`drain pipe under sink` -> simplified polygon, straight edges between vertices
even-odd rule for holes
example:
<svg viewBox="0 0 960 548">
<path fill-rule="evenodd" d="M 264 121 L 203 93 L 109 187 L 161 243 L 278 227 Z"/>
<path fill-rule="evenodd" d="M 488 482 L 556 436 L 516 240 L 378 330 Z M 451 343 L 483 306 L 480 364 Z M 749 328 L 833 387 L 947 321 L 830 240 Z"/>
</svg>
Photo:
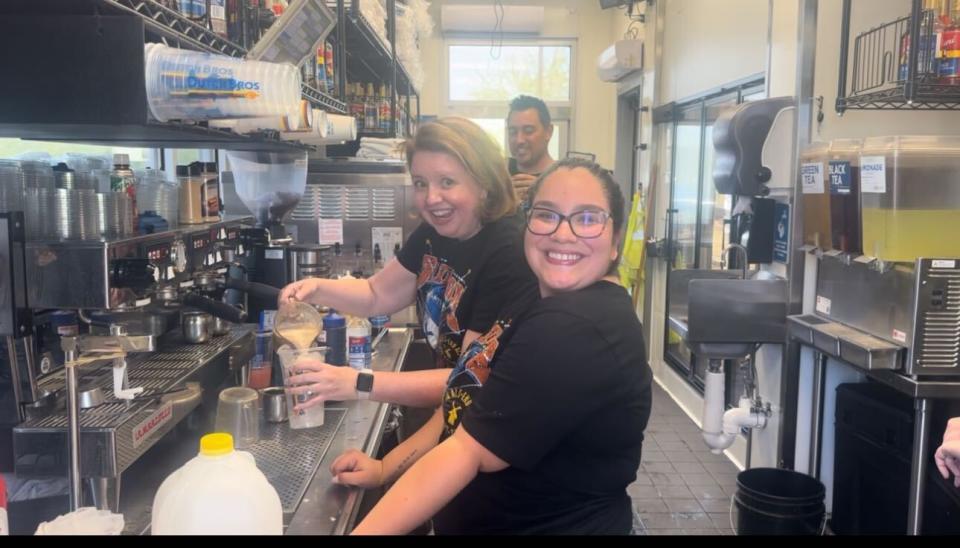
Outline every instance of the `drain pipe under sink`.
<svg viewBox="0 0 960 548">
<path fill-rule="evenodd" d="M 761 429 L 765 427 L 767 422 L 767 417 L 763 410 L 756 410 L 749 398 L 740 398 L 739 407 L 724 411 L 725 376 L 722 367 L 714 367 L 711 360 L 711 365 L 706 372 L 702 435 L 706 443 L 714 454 L 719 454 L 731 446 L 742 428 Z"/>
</svg>

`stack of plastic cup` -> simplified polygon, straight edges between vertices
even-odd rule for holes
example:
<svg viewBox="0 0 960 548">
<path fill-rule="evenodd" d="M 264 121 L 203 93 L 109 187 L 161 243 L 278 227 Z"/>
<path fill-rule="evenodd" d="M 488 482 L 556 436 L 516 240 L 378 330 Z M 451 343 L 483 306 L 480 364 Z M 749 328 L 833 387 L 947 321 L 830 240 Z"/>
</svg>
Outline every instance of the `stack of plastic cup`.
<svg viewBox="0 0 960 548">
<path fill-rule="evenodd" d="M 179 187 L 175 184 L 165 180 L 164 172 L 159 170 L 144 170 L 136 173 L 138 182 L 136 191 L 138 211 L 142 213 L 149 211 L 156 212 L 158 216 L 165 219 L 170 227 L 178 226 L 179 219 Z"/>
<path fill-rule="evenodd" d="M 20 163 L 14 160 L 0 160 L 0 212 L 19 211 L 24 211 L 24 199 L 25 189 L 23 179 L 23 173 L 20 167 Z"/>
<path fill-rule="evenodd" d="M 298 117 L 301 98 L 301 72 L 293 65 L 244 60 L 225 56 L 172 48 L 159 44 L 146 44 L 145 49 L 145 70 L 147 98 L 152 117 L 162 122 L 173 120 L 202 120 L 231 118 Z"/>
<path fill-rule="evenodd" d="M 55 186 L 54 174 L 50 164 L 46 161 L 28 160 L 22 160 L 20 164 L 23 175 L 23 179 L 25 187 L 30 188 L 46 189 L 53 190 Z"/>
</svg>

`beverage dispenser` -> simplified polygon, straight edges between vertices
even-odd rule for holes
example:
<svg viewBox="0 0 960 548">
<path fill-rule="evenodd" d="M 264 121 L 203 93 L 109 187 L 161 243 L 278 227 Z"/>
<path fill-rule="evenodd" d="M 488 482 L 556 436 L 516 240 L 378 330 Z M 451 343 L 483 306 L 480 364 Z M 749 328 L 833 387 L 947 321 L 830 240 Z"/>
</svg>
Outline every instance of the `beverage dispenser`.
<svg viewBox="0 0 960 548">
<path fill-rule="evenodd" d="M 960 225 L 960 139 L 952 137 L 928 136 L 894 136 L 866 139 L 860 156 L 864 174 L 861 200 L 863 217 L 863 254 L 888 262 L 913 262 L 919 257 L 960 257 L 960 241 L 955 234 Z"/>
<path fill-rule="evenodd" d="M 865 369 L 892 369 L 914 377 L 960 376 L 960 241 L 955 237 L 960 218 L 960 138 L 936 136 L 886 136 L 865 139 L 854 159 L 855 142 L 832 142 L 829 150 L 830 196 L 830 229 L 832 247 L 849 253 L 837 260 L 825 252 L 818 265 L 815 302 L 816 318 L 808 322 L 806 316 L 791 321 L 800 326 L 800 339 L 810 341 L 822 351 Z M 812 212 L 806 215 L 804 231 L 810 244 L 826 233 L 826 220 Z M 802 155 L 803 183 L 812 184 L 806 176 L 816 170 L 808 165 L 822 157 L 822 145 Z M 817 207 L 816 199 L 805 194 L 804 206 Z M 842 179 L 849 174 L 850 192 L 838 192 L 848 184 Z M 852 199 L 859 189 L 859 209 Z M 856 248 L 859 227 L 862 246 Z"/>
<path fill-rule="evenodd" d="M 829 175 L 828 165 L 829 161 L 829 143 L 823 142 L 809 144 L 800 154 L 800 177 L 802 188 L 804 243 L 820 249 L 832 249 L 832 236 L 830 206 L 830 197 L 827 186 Z"/>
<path fill-rule="evenodd" d="M 860 167 L 859 154 L 862 141 L 853 139 L 840 139 L 831 142 L 828 157 L 827 166 L 829 178 L 828 185 L 830 220 L 830 243 L 833 250 L 856 255 L 860 254 L 862 248 L 860 230 Z"/>
</svg>

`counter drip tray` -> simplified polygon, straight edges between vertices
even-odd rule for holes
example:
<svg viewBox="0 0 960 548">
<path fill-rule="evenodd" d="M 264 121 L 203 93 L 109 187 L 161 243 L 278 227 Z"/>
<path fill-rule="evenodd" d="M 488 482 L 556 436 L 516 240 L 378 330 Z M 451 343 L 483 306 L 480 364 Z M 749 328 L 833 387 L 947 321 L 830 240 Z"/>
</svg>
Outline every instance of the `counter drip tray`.
<svg viewBox="0 0 960 548">
<path fill-rule="evenodd" d="M 335 434 L 344 420 L 346 410 L 326 408 L 324 416 L 324 423 L 321 427 L 293 430 L 287 422 L 276 424 L 261 424 L 260 439 L 253 445 L 242 449 L 251 453 L 255 458 L 257 465 L 280 496 L 284 514 L 294 513 L 319 465 L 330 446 Z"/>
</svg>

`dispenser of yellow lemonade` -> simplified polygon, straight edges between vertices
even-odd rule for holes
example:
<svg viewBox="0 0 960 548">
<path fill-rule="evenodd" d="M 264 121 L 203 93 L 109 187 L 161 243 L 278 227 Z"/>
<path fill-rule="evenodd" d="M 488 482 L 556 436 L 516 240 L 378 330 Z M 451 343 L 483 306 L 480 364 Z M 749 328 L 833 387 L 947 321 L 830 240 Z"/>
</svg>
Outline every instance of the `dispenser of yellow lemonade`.
<svg viewBox="0 0 960 548">
<path fill-rule="evenodd" d="M 913 262 L 919 257 L 960 257 L 960 238 L 957 233 L 960 222 L 960 139 L 952 137 L 930 136 L 895 136 L 865 139 L 861 153 L 861 204 L 863 228 L 863 254 L 887 262 Z"/>
</svg>

